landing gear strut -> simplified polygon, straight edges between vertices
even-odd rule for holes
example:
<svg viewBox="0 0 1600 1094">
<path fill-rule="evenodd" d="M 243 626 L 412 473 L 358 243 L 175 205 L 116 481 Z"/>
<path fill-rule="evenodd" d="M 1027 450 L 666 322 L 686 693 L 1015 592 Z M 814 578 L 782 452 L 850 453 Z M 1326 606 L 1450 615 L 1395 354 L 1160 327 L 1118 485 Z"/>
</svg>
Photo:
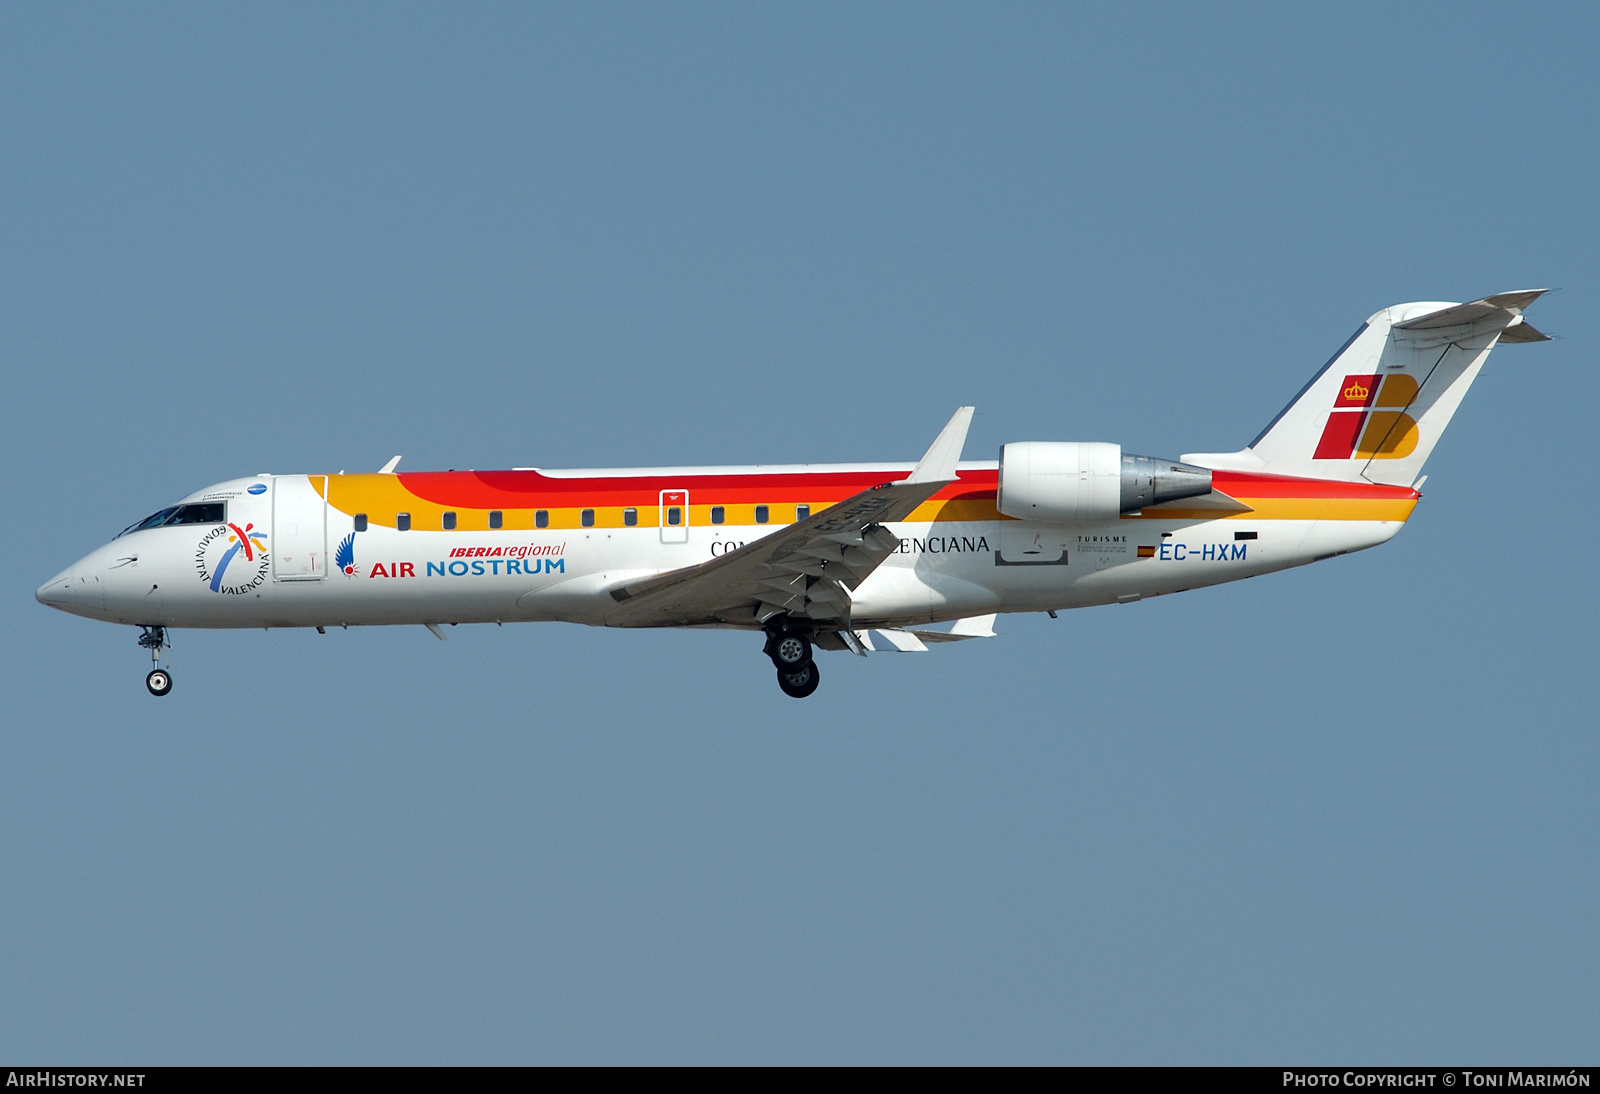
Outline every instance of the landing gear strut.
<svg viewBox="0 0 1600 1094">
<path fill-rule="evenodd" d="M 146 686 L 151 694 L 158 697 L 167 695 L 172 689 L 172 680 L 170 668 L 162 668 L 162 649 L 171 647 L 163 626 L 143 626 L 141 635 L 138 641 L 141 648 L 150 649 L 153 667 L 146 677 Z"/>
<path fill-rule="evenodd" d="M 796 698 L 803 698 L 812 694 L 819 684 L 820 674 L 813 660 L 813 648 L 809 635 L 803 630 L 780 623 L 769 627 L 767 641 L 764 650 L 776 667 L 779 685 L 786 695 Z"/>
</svg>

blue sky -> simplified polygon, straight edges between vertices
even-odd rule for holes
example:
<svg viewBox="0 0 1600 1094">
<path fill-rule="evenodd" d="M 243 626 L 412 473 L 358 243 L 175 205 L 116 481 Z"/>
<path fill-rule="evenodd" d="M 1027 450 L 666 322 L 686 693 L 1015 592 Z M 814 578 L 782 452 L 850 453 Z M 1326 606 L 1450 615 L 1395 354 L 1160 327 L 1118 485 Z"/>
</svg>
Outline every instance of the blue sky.
<svg viewBox="0 0 1600 1094">
<path fill-rule="evenodd" d="M 473 6 L 11 7 L 0 12 L 0 352 L 5 355 L 4 718 L 0 739 L 0 1056 L 39 1062 L 1591 1062 L 1600 1048 L 1593 509 L 1587 501 L 1594 441 L 1600 16 L 1584 5 Z M 44 610 L 33 588 L 131 521 L 210 481 L 259 472 L 375 469 L 397 452 L 409 469 L 915 459 L 958 403 L 976 404 L 969 458 L 1013 440 L 1108 440 L 1161 456 L 1241 447 L 1368 314 L 1390 303 L 1550 286 L 1529 318 L 1560 340 L 1498 350 L 1429 463 L 1426 497 L 1403 534 L 1383 548 L 1282 575 L 1128 606 L 1000 619 L 1000 637 L 911 657 L 827 658 L 818 695 L 787 701 L 748 636 L 524 627 L 307 632 L 177 634 L 172 696 L 150 700 L 133 633 Z"/>
</svg>

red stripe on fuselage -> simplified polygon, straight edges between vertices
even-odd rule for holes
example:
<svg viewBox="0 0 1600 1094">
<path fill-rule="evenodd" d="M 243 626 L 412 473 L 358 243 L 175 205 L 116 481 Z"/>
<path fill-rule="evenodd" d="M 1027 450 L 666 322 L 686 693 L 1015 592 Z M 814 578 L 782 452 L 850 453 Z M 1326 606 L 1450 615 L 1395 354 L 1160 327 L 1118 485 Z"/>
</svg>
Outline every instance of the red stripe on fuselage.
<svg viewBox="0 0 1600 1094">
<path fill-rule="evenodd" d="M 688 491 L 693 504 L 833 503 L 884 482 L 901 480 L 910 472 L 846 471 L 711 474 L 569 477 L 548 476 L 536 471 L 490 471 L 482 472 L 417 472 L 398 475 L 403 486 L 417 497 L 438 505 L 472 510 L 655 505 L 663 491 Z M 1213 471 L 1213 488 L 1232 497 L 1358 499 L 1415 499 L 1421 495 L 1408 487 L 1235 471 Z M 994 500 L 999 479 L 996 468 L 960 471 L 958 481 L 938 491 L 933 500 Z"/>
<path fill-rule="evenodd" d="M 910 471 L 877 472 L 867 471 L 796 473 L 691 474 L 569 478 L 547 476 L 536 471 L 496 471 L 488 472 L 424 472 L 399 474 L 400 483 L 411 493 L 433 504 L 471 509 L 508 509 L 655 505 L 662 491 L 688 491 L 692 504 L 827 503 L 842 500 L 881 483 L 902 480 Z M 940 490 L 935 500 L 978 500 L 995 498 L 999 472 L 992 469 L 960 471 L 958 481 Z"/>
<path fill-rule="evenodd" d="M 1213 489 L 1230 496 L 1247 497 L 1413 499 L 1420 497 L 1416 490 L 1406 487 L 1370 483 L 1314 479 L 1258 473 L 1219 470 L 1212 473 Z"/>
</svg>

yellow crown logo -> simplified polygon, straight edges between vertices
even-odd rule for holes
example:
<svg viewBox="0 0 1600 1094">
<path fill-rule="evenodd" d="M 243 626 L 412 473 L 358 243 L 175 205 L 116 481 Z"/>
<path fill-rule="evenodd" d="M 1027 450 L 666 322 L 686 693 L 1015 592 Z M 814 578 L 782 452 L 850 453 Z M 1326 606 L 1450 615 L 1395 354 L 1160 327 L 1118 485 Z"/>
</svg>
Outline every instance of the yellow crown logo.
<svg viewBox="0 0 1600 1094">
<path fill-rule="evenodd" d="M 1369 389 L 1358 382 L 1353 382 L 1350 386 L 1345 389 L 1343 393 L 1346 399 L 1352 401 L 1363 401 L 1369 396 Z"/>
</svg>

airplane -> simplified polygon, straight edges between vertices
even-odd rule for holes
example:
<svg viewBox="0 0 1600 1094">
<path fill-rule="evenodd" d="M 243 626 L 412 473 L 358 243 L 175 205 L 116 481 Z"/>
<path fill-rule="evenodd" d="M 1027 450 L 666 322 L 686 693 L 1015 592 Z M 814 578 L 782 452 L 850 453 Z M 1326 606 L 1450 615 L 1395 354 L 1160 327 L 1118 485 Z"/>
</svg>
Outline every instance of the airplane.
<svg viewBox="0 0 1600 1094">
<path fill-rule="evenodd" d="M 1184 454 L 1176 461 L 1125 452 L 1115 443 L 1041 441 L 1004 443 L 995 461 L 959 461 L 974 409 L 961 406 L 917 463 L 398 473 L 399 455 L 374 474 L 265 474 L 216 483 L 139 521 L 37 589 L 38 602 L 79 616 L 137 627 L 154 664 L 145 681 L 152 696 L 170 693 L 169 629 L 422 625 L 442 640 L 444 624 L 562 621 L 603 627 L 728 627 L 760 635 L 785 695 L 804 699 L 819 687 L 815 651 L 926 652 L 928 645 L 991 636 L 997 615 L 1131 602 L 1282 570 L 1380 545 L 1398 533 L 1421 497 L 1423 465 L 1495 345 L 1549 340 L 1522 317 L 1541 289 L 1461 302 L 1392 305 L 1371 316 L 1248 446 L 1236 452 Z"/>
</svg>

